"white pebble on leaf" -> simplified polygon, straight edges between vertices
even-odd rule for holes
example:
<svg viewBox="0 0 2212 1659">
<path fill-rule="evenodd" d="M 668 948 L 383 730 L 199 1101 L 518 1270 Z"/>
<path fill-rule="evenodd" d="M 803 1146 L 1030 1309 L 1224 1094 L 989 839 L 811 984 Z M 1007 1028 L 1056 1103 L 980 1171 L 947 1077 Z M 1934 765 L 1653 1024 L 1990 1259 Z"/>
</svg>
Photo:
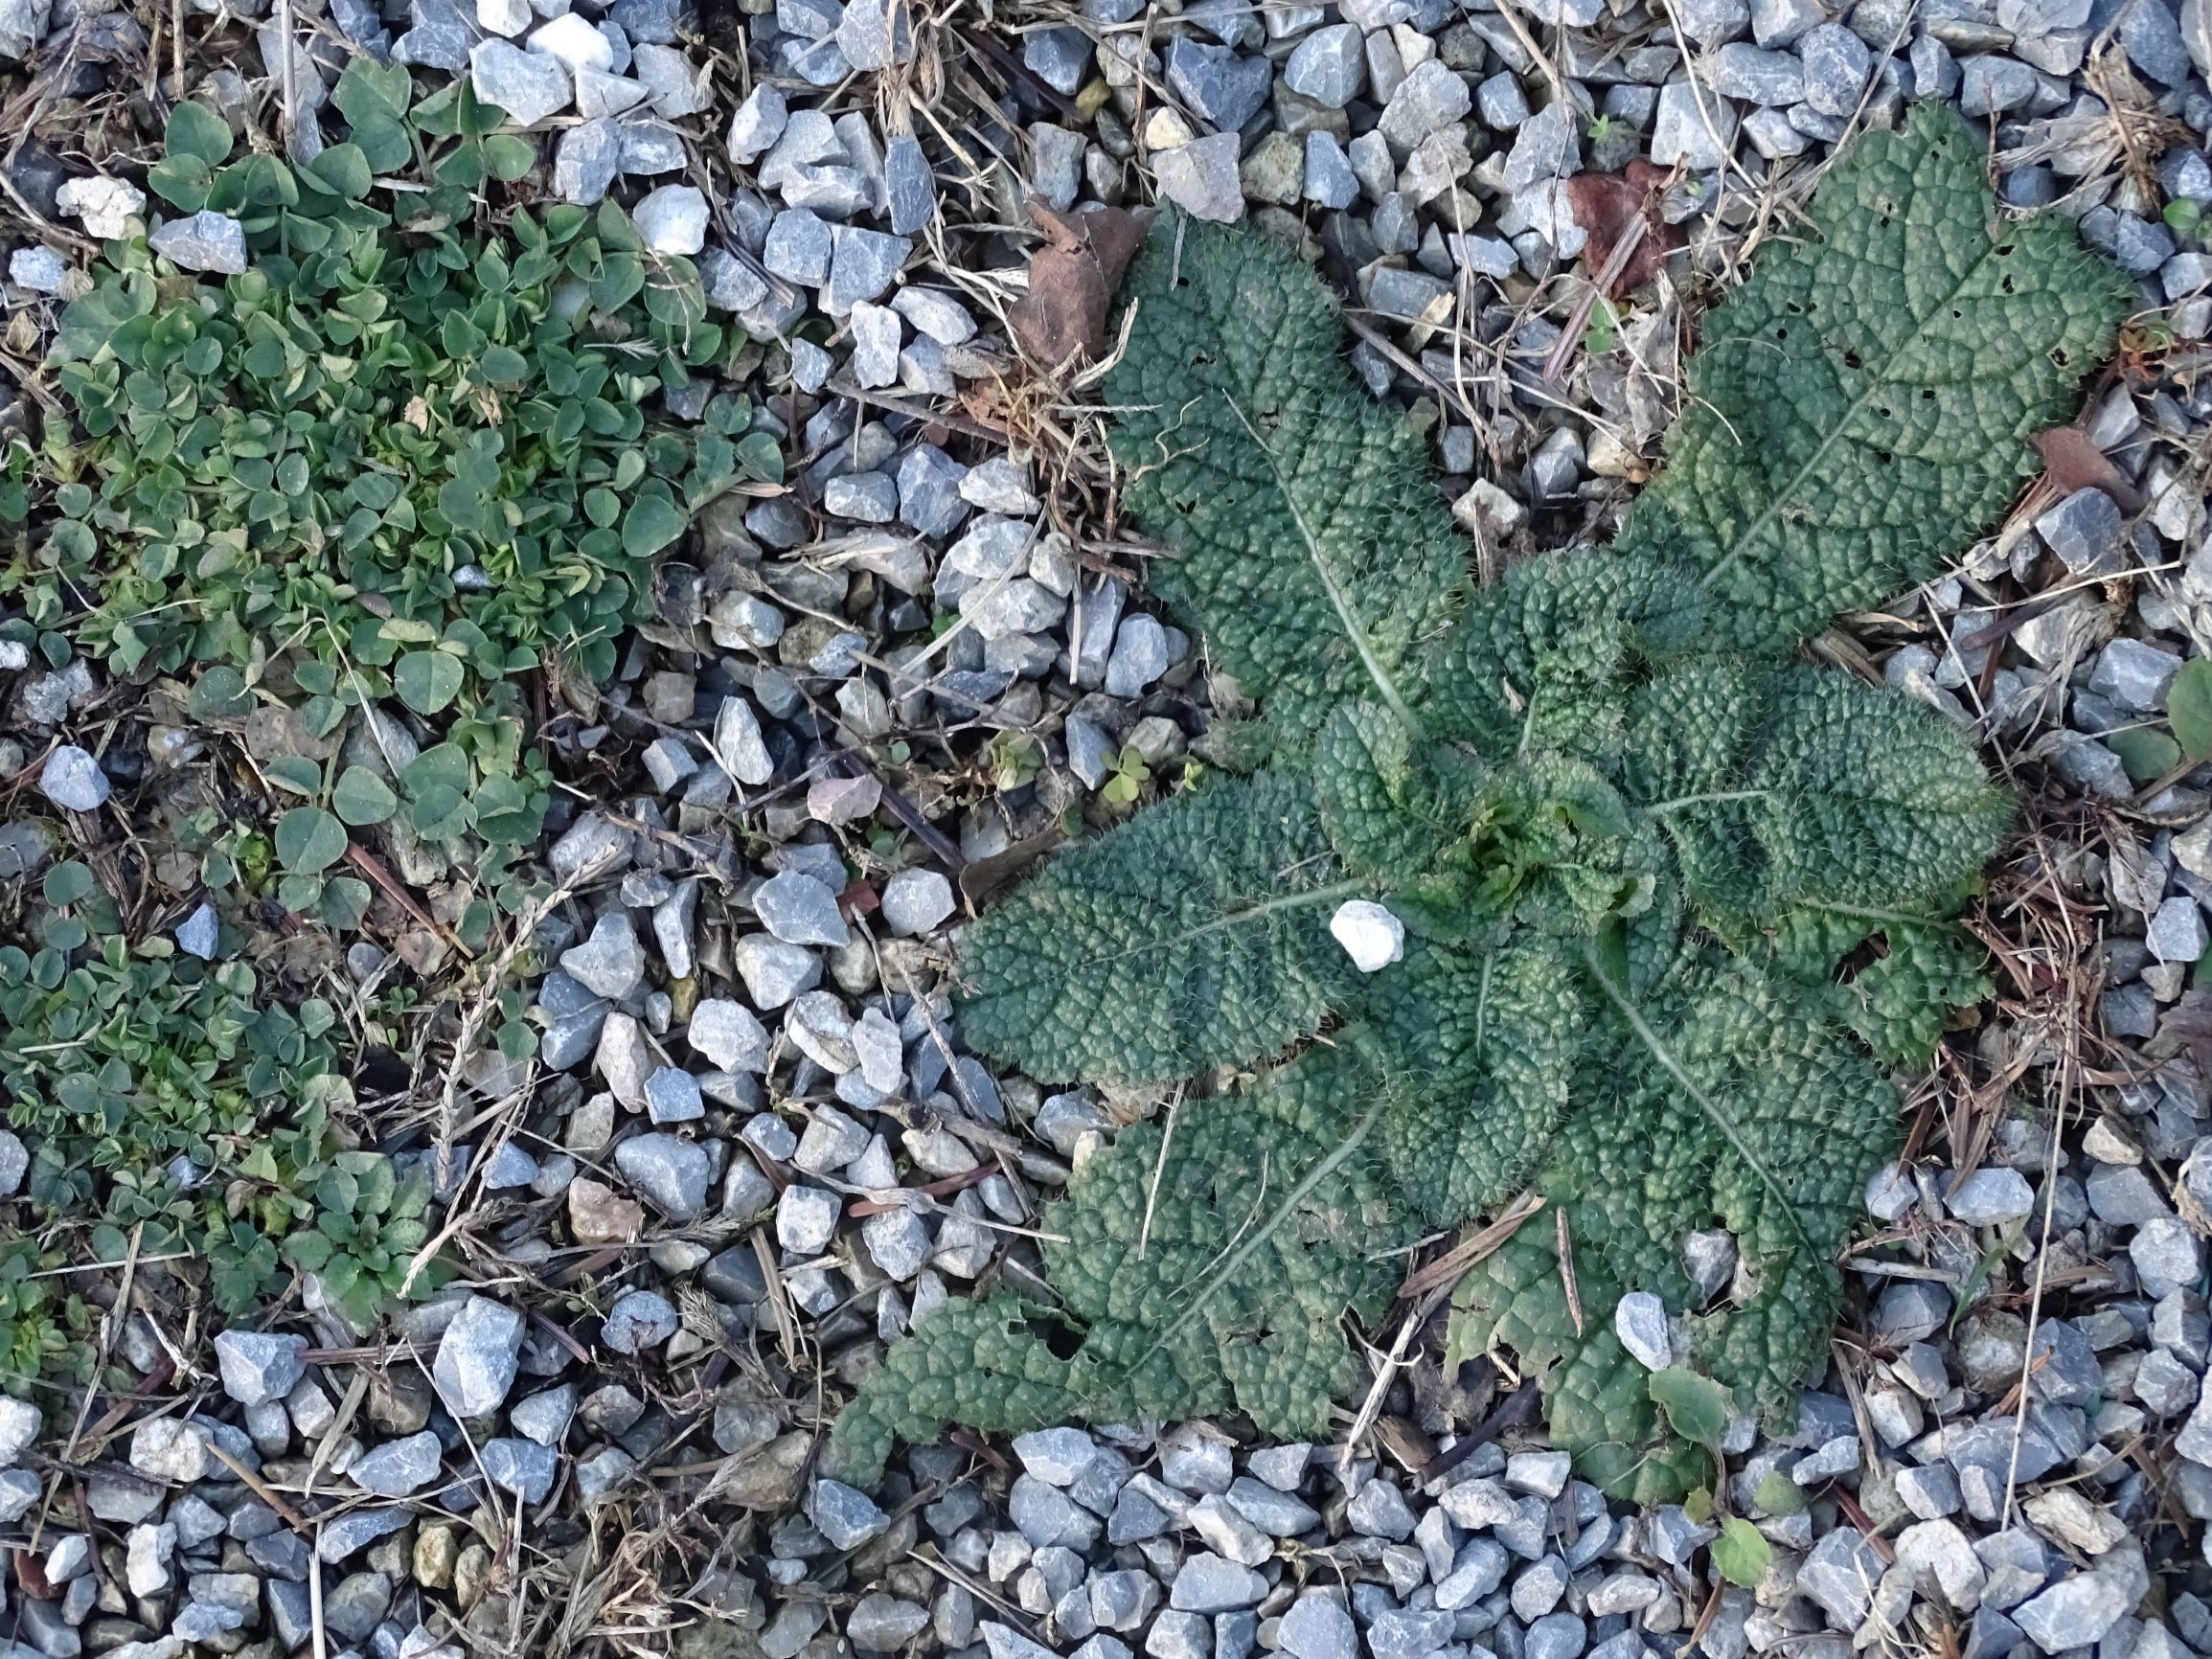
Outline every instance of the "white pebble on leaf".
<svg viewBox="0 0 2212 1659">
<path fill-rule="evenodd" d="M 1378 901 L 1353 898 L 1340 905 L 1331 919 L 1330 929 L 1361 973 L 1373 973 L 1402 959 L 1406 932 L 1402 921 Z"/>
</svg>

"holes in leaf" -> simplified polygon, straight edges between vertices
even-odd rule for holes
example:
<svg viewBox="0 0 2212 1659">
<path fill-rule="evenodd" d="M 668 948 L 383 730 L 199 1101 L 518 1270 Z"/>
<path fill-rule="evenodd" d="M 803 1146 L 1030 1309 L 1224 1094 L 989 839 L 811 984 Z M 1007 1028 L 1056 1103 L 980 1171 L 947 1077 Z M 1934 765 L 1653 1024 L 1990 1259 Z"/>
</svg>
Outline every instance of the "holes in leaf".
<svg viewBox="0 0 2212 1659">
<path fill-rule="evenodd" d="M 2070 362 L 2069 354 L 2064 347 L 2054 348 L 2050 355 L 2054 365 L 2063 368 L 2069 366 Z"/>
<path fill-rule="evenodd" d="M 1863 368 L 1863 358 L 1856 351 L 1846 350 L 1843 359 L 1846 366 L 1855 371 Z"/>
<path fill-rule="evenodd" d="M 1044 1314 L 1017 1321 L 1016 1329 L 1045 1346 L 1055 1357 L 1064 1362 L 1071 1361 L 1083 1347 L 1083 1334 L 1063 1321 Z"/>
</svg>

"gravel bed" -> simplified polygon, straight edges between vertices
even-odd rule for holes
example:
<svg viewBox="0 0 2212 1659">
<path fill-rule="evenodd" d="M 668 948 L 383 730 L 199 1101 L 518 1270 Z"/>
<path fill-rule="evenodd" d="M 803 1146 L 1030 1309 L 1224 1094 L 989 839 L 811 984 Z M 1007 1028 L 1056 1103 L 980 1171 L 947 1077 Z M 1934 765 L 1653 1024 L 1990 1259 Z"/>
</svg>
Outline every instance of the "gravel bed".
<svg viewBox="0 0 2212 1659">
<path fill-rule="evenodd" d="M 294 73 L 321 88 L 353 49 L 471 82 L 536 131 L 547 195 L 627 204 L 654 250 L 696 258 L 714 302 L 755 337 L 748 385 L 792 462 L 789 489 L 718 502 L 604 692 L 555 713 L 547 737 L 598 795 L 560 804 L 545 856 L 564 898 L 536 927 L 536 1062 L 467 1058 L 478 1126 L 439 1174 L 472 1282 L 365 1332 L 315 1294 L 270 1330 L 182 1331 L 156 1307 L 123 1320 L 116 1350 L 165 1410 L 90 1427 L 45 1396 L 0 1400 L 0 1524 L 10 1555 L 0 1656 L 609 1651 L 822 1659 L 840 1651 L 1175 1659 L 1561 1659 L 1886 1650 L 2165 1659 L 2212 1650 L 2212 1422 L 2203 1242 L 2212 1218 L 2212 992 L 2193 989 L 2212 909 L 2212 770 L 2132 778 L 2126 734 L 2159 723 L 2181 662 L 2211 649 L 2212 262 L 2190 226 L 2212 202 L 2212 26 L 2202 0 L 1887 0 L 1223 3 L 924 11 L 869 0 L 334 3 L 299 9 Z M 1443 485 L 1487 566 L 1601 529 L 1652 466 L 1700 307 L 1774 236 L 1836 146 L 1933 97 L 1987 131 L 2002 199 L 2066 213 L 2142 285 L 2122 374 L 2098 385 L 2082 429 L 2112 468 L 2098 486 L 2042 488 L 1958 570 L 1824 644 L 1973 730 L 2026 792 L 2028 834 L 1992 882 L 2001 996 L 1922 1095 L 1914 1162 L 1875 1177 L 1847 1322 L 1791 1432 L 1732 1425 L 1729 1496 L 1775 1548 L 1758 1587 L 1722 1586 L 1691 1512 L 1613 1509 L 1526 1424 L 1421 1482 L 1505 1397 L 1502 1383 L 1409 1366 L 1355 1445 L 1276 1446 L 1213 1422 L 1069 1429 L 910 1449 L 873 1498 L 817 1474 L 816 1443 L 844 1389 L 948 1296 L 1035 1278 L 1039 1205 L 1150 1101 L 996 1075 L 962 1051 L 947 985 L 960 922 L 1053 838 L 1206 759 L 1238 693 L 1144 602 L 1141 559 L 1106 520 L 1096 412 L 1022 370 L 1006 323 L 1034 243 L 1023 212 L 1159 201 L 1297 239 L 1352 299 L 1360 376 L 1428 421 Z M 1566 178 L 1646 156 L 1687 242 L 1656 287 L 1598 316 L 1559 381 L 1541 375 L 1583 286 Z M 0 770 L 79 812 L 112 786 L 79 716 L 104 690 L 94 669 L 0 659 Z M 96 238 L 148 208 L 137 186 L 40 136 L 0 167 L 24 207 Z M 210 79 L 218 101 L 265 101 L 285 37 L 264 6 L 192 3 L 189 23 L 240 46 Z M 15 234 L 6 297 L 33 334 L 83 281 L 79 249 Z M 140 30 L 65 0 L 0 0 L 0 59 L 42 60 L 72 29 Z M 153 244 L 188 269 L 238 258 L 237 225 L 181 220 Z M 357 986 L 437 966 L 361 940 L 343 962 Z M 22 1181 L 22 1143 L 0 1133 L 0 1196 Z M 310 92 L 292 143 L 319 143 Z"/>
</svg>

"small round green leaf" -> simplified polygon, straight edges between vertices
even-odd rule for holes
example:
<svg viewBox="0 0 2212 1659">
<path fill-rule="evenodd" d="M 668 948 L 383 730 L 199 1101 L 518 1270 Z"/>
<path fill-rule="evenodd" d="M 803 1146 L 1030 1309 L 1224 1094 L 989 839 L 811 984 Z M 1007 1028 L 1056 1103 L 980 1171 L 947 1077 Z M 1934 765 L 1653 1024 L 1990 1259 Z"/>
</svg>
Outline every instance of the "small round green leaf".
<svg viewBox="0 0 2212 1659">
<path fill-rule="evenodd" d="M 1722 1383 L 1678 1366 L 1652 1374 L 1648 1386 L 1650 1398 L 1662 1408 L 1675 1433 L 1689 1441 L 1709 1445 L 1718 1443 L 1725 1432 L 1730 1406 L 1730 1393 Z"/>
<path fill-rule="evenodd" d="M 1711 1547 L 1713 1565 L 1729 1583 L 1747 1588 L 1756 1587 L 1765 1578 L 1771 1561 L 1771 1550 L 1767 1541 L 1750 1522 L 1741 1517 L 1729 1517 L 1722 1525 Z"/>
<path fill-rule="evenodd" d="M 2165 731 L 2138 726 L 2106 734 L 2105 742 L 2120 758 L 2129 779 L 2139 785 L 2151 783 L 2181 763 L 2181 748 Z"/>
<path fill-rule="evenodd" d="M 460 658 L 442 650 L 414 650 L 403 655 L 394 668 L 394 688 L 400 698 L 416 713 L 433 715 L 447 707 L 459 693 L 463 683 L 465 670 Z"/>
<path fill-rule="evenodd" d="M 188 101 L 179 103 L 171 113 L 164 133 L 165 150 L 170 157 L 193 156 L 211 168 L 223 164 L 230 152 L 234 139 L 226 120 L 204 103 Z"/>
<path fill-rule="evenodd" d="M 350 826 L 364 827 L 383 822 L 398 808 L 397 795 L 384 781 L 366 767 L 352 764 L 342 773 L 332 793 L 332 807 L 338 817 Z"/>
<path fill-rule="evenodd" d="M 278 818 L 273 838 L 276 853 L 285 870 L 295 875 L 315 875 L 329 868 L 344 855 L 349 842 L 344 825 L 331 812 L 316 807 L 291 807 Z"/>
<path fill-rule="evenodd" d="M 1753 1504 L 1758 1511 L 1768 1515 L 1789 1515 L 1802 1512 L 1808 1506 L 1803 1489 L 1780 1469 L 1770 1469 L 1762 1479 L 1754 1493 Z"/>
<path fill-rule="evenodd" d="M 2173 678 L 2168 694 L 2168 713 L 2174 735 L 2185 758 L 2194 763 L 2212 757 L 2212 659 L 2201 656 L 2184 663 Z"/>
<path fill-rule="evenodd" d="M 622 535 L 625 552 L 634 558 L 649 558 L 676 540 L 686 528 L 687 517 L 673 502 L 657 495 L 644 495 L 632 504 L 623 521 Z"/>
</svg>

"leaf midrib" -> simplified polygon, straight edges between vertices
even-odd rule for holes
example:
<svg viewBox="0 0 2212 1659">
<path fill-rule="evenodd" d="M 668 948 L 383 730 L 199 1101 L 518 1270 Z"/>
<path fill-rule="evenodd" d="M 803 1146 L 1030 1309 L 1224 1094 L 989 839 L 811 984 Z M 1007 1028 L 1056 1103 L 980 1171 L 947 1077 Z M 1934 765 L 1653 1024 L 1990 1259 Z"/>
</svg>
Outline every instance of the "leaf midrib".
<svg viewBox="0 0 2212 1659">
<path fill-rule="evenodd" d="M 1392 714 L 1415 737 L 1423 735 L 1422 725 L 1374 648 L 1352 607 L 1349 596 L 1329 566 L 1319 540 L 1308 523 L 1288 479 L 1272 449 L 1230 392 L 1220 390 L 1220 397 L 1247 432 L 1266 462 L 1285 506 L 1304 541 L 1310 565 L 1370 680 Z"/>
</svg>

